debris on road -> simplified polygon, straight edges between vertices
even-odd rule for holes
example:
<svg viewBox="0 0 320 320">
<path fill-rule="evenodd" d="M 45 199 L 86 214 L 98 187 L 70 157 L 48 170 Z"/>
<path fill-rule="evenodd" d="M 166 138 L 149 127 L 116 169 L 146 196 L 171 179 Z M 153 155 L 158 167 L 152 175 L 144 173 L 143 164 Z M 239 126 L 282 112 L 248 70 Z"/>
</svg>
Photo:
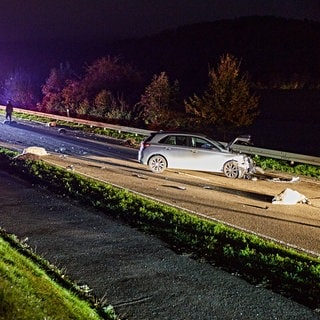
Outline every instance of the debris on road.
<svg viewBox="0 0 320 320">
<path fill-rule="evenodd" d="M 67 132 L 68 131 L 64 128 L 59 128 L 58 131 L 59 134 L 66 134 Z"/>
<path fill-rule="evenodd" d="M 266 179 L 269 181 L 281 183 L 293 183 L 301 181 L 299 177 L 293 177 L 289 179 L 283 178 L 276 177 L 278 178 Z"/>
<path fill-rule="evenodd" d="M 22 154 L 28 154 L 26 153 L 33 154 L 40 156 L 44 156 L 48 155 L 48 154 L 45 148 L 41 147 L 31 146 L 32 147 L 28 147 L 23 150 Z"/>
<path fill-rule="evenodd" d="M 53 121 L 46 123 L 46 126 L 49 127 L 56 127 L 57 126 L 57 122 L 56 121 Z"/>
<path fill-rule="evenodd" d="M 303 195 L 296 191 L 289 188 L 287 188 L 277 195 L 272 199 L 272 204 L 291 205 L 293 205 L 299 203 L 309 204 L 310 203 L 308 199 Z"/>
<path fill-rule="evenodd" d="M 261 167 L 255 166 L 255 173 L 263 175 L 265 174 L 265 172 Z"/>
<path fill-rule="evenodd" d="M 70 171 L 74 171 L 74 166 L 72 165 L 68 165 L 66 168 L 66 170 Z"/>
<path fill-rule="evenodd" d="M 24 149 L 22 153 L 16 156 L 15 159 L 33 160 L 37 160 L 41 158 L 42 156 L 46 156 L 49 155 L 46 150 L 42 147 L 38 147 L 32 146 L 33 147 L 28 147 Z"/>
<path fill-rule="evenodd" d="M 186 190 L 186 187 L 182 186 L 174 185 L 163 185 L 164 187 L 168 187 L 177 189 L 182 190 Z"/>
<path fill-rule="evenodd" d="M 143 175 L 137 174 L 133 174 L 133 176 L 135 176 L 141 179 L 149 180 L 147 179 L 149 178 Z"/>
</svg>

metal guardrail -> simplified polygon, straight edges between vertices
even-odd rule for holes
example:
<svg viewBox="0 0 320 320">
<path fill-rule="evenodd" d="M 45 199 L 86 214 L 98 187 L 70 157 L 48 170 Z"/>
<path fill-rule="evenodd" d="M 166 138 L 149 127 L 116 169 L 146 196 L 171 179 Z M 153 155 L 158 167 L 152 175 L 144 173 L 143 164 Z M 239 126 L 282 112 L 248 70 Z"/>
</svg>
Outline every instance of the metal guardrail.
<svg viewBox="0 0 320 320">
<path fill-rule="evenodd" d="M 92 127 L 96 127 L 106 129 L 115 130 L 121 132 L 134 133 L 132 134 L 147 136 L 149 135 L 151 131 L 143 129 L 129 127 L 125 126 L 110 124 L 82 119 L 74 118 L 66 116 L 63 116 L 45 113 L 25 109 L 15 108 L 14 107 L 14 112 L 28 114 L 46 118 L 55 120 L 59 120 L 73 123 L 82 124 Z M 1 105 L 0 104 L 0 109 L 5 109 L 5 106 Z"/>
<path fill-rule="evenodd" d="M 245 153 L 251 155 L 255 155 L 278 159 L 289 161 L 295 163 L 309 164 L 313 165 L 320 166 L 320 157 L 311 156 L 298 154 L 287 152 L 268 149 L 259 148 L 250 146 L 238 145 L 234 145 L 232 149 L 239 152 Z M 152 131 L 148 130 L 117 125 L 81 119 L 73 118 L 65 116 L 56 115 L 18 108 L 14 108 L 14 112 L 18 112 L 42 117 L 57 120 L 87 125 L 91 127 L 95 127 L 114 130 L 121 132 L 134 133 L 132 134 L 139 135 L 148 136 Z M 0 105 L 0 109 L 5 109 L 5 106 Z"/>
<path fill-rule="evenodd" d="M 259 148 L 250 146 L 238 145 L 233 145 L 232 149 L 239 152 L 245 153 L 251 155 L 256 155 L 271 158 L 279 159 L 289 161 L 293 163 L 298 163 L 309 164 L 313 165 L 320 166 L 320 157 L 311 156 L 292 153 L 289 152 L 279 151 L 268 149 Z"/>
</svg>

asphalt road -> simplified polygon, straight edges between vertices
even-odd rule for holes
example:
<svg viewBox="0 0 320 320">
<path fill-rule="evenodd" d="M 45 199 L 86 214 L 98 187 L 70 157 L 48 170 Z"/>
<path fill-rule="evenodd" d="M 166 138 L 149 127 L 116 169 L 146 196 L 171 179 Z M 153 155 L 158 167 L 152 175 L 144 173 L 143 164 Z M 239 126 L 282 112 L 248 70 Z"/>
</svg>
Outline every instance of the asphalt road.
<svg viewBox="0 0 320 320">
<path fill-rule="evenodd" d="M 10 126 L 0 124 L 0 141 L 2 145 L 16 148 L 21 151 L 27 146 L 40 146 L 45 148 L 51 155 L 43 159 L 50 163 L 64 167 L 72 166 L 75 171 L 131 190 L 191 211 L 230 225 L 262 236 L 317 256 L 320 256 L 320 180 L 299 177 L 298 182 L 292 183 L 288 177 L 289 182 L 279 181 L 271 176 L 259 176 L 256 181 L 240 179 L 228 179 L 223 176 L 209 173 L 178 170 L 168 170 L 159 175 L 151 173 L 147 167 L 140 165 L 137 161 L 137 149 L 129 148 L 122 145 L 120 141 L 100 136 L 86 135 L 78 131 L 68 131 L 61 134 L 58 128 L 50 128 L 42 125 L 19 122 Z M 290 206 L 272 205 L 272 198 L 288 187 L 306 196 L 310 201 L 311 205 L 299 204 Z"/>
<path fill-rule="evenodd" d="M 28 241 L 36 251 L 66 271 L 73 279 L 89 285 L 99 297 L 105 296 L 108 302 L 115 306 L 118 313 L 129 319 L 320 319 L 317 313 L 263 288 L 250 285 L 236 276 L 224 272 L 202 261 L 196 261 L 187 255 L 178 255 L 166 247 L 165 243 L 142 233 L 89 208 L 84 208 L 67 199 L 59 198 L 0 171 L 0 199 L 2 206 L 0 217 L 0 226 Z M 98 140 L 99 148 L 92 150 L 83 138 L 74 137 L 78 144 L 53 131 L 51 135 L 45 135 L 45 131 L 37 132 L 16 125 L 11 127 L 0 124 L 0 145 L 14 147 L 20 150 L 27 146 L 36 145 L 45 147 L 53 153 L 44 160 L 62 166 L 73 164 L 75 171 L 134 190 L 138 190 L 146 195 L 200 212 L 207 210 L 204 214 L 214 213 L 213 219 L 228 218 L 240 227 L 243 221 L 252 221 L 251 230 L 257 225 L 264 226 L 271 223 L 270 230 L 276 229 L 278 237 L 282 236 L 281 225 L 285 228 L 294 227 L 296 238 L 306 242 L 304 238 L 318 231 L 318 207 L 299 205 L 297 211 L 287 206 L 269 210 L 271 196 L 280 186 L 269 181 L 259 181 L 259 186 L 264 185 L 269 191 L 259 191 L 254 181 L 240 180 L 231 180 L 221 176 L 186 172 L 169 171 L 162 175 L 154 175 L 146 168 L 138 164 L 135 158 L 136 150 Z M 318 194 L 320 186 L 311 181 L 305 181 L 313 197 Z M 209 199 L 209 204 L 202 206 Z"/>
</svg>

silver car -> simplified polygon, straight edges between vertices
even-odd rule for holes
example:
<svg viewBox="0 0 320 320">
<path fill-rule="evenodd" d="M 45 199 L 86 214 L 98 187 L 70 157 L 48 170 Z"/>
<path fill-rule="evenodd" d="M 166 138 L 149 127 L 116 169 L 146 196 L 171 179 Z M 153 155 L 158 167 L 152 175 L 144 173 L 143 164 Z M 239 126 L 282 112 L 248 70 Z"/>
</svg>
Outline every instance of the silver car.
<svg viewBox="0 0 320 320">
<path fill-rule="evenodd" d="M 240 136 L 227 145 L 220 143 L 200 134 L 173 132 L 165 132 L 161 131 L 152 133 L 147 139 L 142 142 L 139 150 L 138 159 L 141 164 L 148 165 L 151 171 L 155 173 L 161 173 L 168 168 L 203 171 L 223 173 L 230 178 L 240 178 L 247 177 L 255 172 L 254 164 L 251 158 L 244 154 L 232 152 L 232 146 L 236 141 L 249 142 L 251 136 Z"/>
</svg>

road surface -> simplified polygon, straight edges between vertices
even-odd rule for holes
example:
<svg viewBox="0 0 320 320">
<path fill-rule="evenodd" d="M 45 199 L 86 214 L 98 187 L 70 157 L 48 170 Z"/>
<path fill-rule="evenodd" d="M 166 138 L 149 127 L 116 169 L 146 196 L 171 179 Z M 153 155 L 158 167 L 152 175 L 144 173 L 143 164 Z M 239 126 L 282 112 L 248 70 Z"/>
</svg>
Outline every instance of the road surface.
<svg viewBox="0 0 320 320">
<path fill-rule="evenodd" d="M 50 163 L 64 167 L 72 167 L 75 171 L 128 189 L 210 218 L 282 243 L 314 255 L 320 255 L 320 180 L 300 177 L 297 183 L 279 181 L 271 176 L 259 176 L 257 180 L 229 179 L 221 175 L 207 173 L 178 170 L 167 170 L 162 174 L 153 174 L 148 169 L 137 162 L 137 149 L 124 146 L 118 140 L 92 135 L 85 135 L 78 131 L 61 131 L 57 128 L 51 128 L 26 122 L 10 125 L 0 125 L 0 141 L 3 146 L 17 149 L 21 152 L 26 146 L 42 146 L 51 154 L 43 159 Z M 283 205 L 273 205 L 271 199 L 286 188 L 290 188 L 304 195 L 309 199 L 311 204 Z M 291 176 L 284 176 L 290 181 Z"/>
<path fill-rule="evenodd" d="M 142 233 L 89 208 L 84 208 L 76 203 L 37 189 L 25 182 L 14 178 L 0 171 L 0 199 L 2 206 L 0 217 L 0 225 L 10 232 L 27 241 L 37 252 L 61 268 L 66 269 L 66 273 L 82 284 L 88 284 L 100 298 L 105 298 L 124 319 L 173 319 L 177 320 L 194 319 L 247 319 L 283 319 L 320 319 L 318 314 L 296 303 L 263 288 L 250 285 L 236 276 L 215 268 L 203 261 L 197 261 L 186 255 L 177 255 L 167 247 L 165 243 L 151 236 Z M 241 210 L 230 208 L 234 204 L 222 199 L 226 194 L 236 198 L 235 204 L 242 201 L 253 201 L 250 208 L 259 211 L 269 211 L 263 207 L 268 199 L 263 196 L 248 196 L 247 189 L 253 181 L 239 180 L 230 180 L 221 176 L 186 172 L 169 171 L 162 175 L 154 175 L 135 161 L 136 150 L 101 141 L 93 141 L 94 148 L 81 138 L 76 138 L 77 143 L 51 130 L 49 135 L 38 128 L 31 131 L 17 125 L 10 128 L 0 125 L 1 145 L 14 147 L 21 151 L 24 147 L 35 145 L 46 147 L 51 153 L 45 160 L 63 166 L 74 165 L 74 170 L 119 185 L 148 194 L 177 205 L 190 206 L 190 210 L 203 208 L 221 215 L 227 208 L 235 216 L 252 218 L 253 214 L 245 214 L 246 206 Z M 208 196 L 212 205 L 200 205 Z"/>
</svg>

